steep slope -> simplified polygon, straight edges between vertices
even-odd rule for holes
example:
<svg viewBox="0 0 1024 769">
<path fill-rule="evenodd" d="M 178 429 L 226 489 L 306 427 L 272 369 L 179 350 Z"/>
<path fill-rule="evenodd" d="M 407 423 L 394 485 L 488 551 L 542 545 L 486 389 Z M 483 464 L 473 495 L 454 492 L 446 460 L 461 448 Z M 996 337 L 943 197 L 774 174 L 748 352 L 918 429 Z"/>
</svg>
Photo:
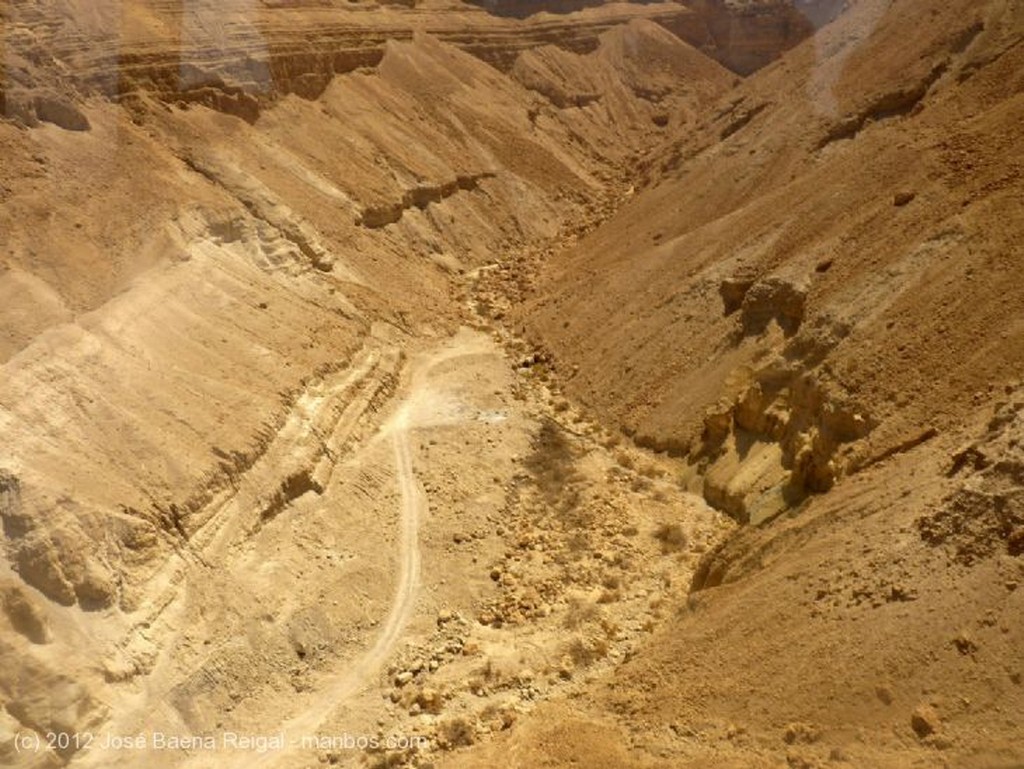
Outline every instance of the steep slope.
<svg viewBox="0 0 1024 769">
<path fill-rule="evenodd" d="M 1016 448 L 1024 340 L 1020 268 L 1022 108 L 1024 16 L 1014 3 L 863 2 L 739 87 L 692 136 L 682 138 L 648 166 L 649 187 L 594 232 L 541 264 L 536 293 L 514 319 L 544 348 L 566 391 L 646 444 L 687 460 L 686 479 L 714 505 L 751 524 L 704 560 L 680 614 L 586 704 L 553 705 L 497 752 L 515 748 L 529 762 L 564 766 L 593 756 L 586 744 L 562 745 L 566 734 L 613 729 L 604 741 L 635 746 L 609 766 L 815 766 L 831 760 L 862 766 L 1012 766 L 1020 762 L 1020 672 L 1021 489 Z"/>
<path fill-rule="evenodd" d="M 942 432 L 960 426 L 978 405 L 971 398 L 1019 369 L 1012 260 L 1018 169 L 1008 151 L 1019 138 L 1013 19 L 949 10 L 916 27 L 915 45 L 891 45 L 907 16 L 881 15 L 865 4 L 849 18 L 741 88 L 692 142 L 676 148 L 663 178 L 579 247 L 544 268 L 555 289 L 533 302 L 529 316 L 566 374 L 579 365 L 569 389 L 618 420 L 639 441 L 698 458 L 713 457 L 736 425 L 756 440 L 781 443 L 786 469 L 792 469 L 803 440 L 815 445 L 792 479 L 793 490 L 822 491 L 843 475 L 932 427 Z M 817 50 L 832 50 L 866 24 L 875 27 L 870 42 L 817 63 Z M 825 200 L 815 193 L 832 179 L 843 180 Z M 609 329 L 598 338 L 588 332 L 595 326 Z"/>
<path fill-rule="evenodd" d="M 386 41 L 409 40 L 417 31 L 429 33 L 505 70 L 511 66 L 520 51 L 550 43 L 581 54 L 596 48 L 598 35 L 632 19 L 642 18 L 661 23 L 692 43 L 706 39 L 706 26 L 691 9 L 670 1 L 645 5 L 614 4 L 569 17 L 538 18 L 523 22 L 495 18 L 472 6 L 441 0 L 413 5 L 308 1 L 293 3 L 142 2 L 101 6 L 90 3 L 13 3 L 5 5 L 3 43 L 5 66 L 0 73 L 0 113 L 23 123 L 52 122 L 77 130 L 88 128 L 78 107 L 83 96 L 129 99 L 142 90 L 170 102 L 200 103 L 253 121 L 263 107 L 288 94 L 315 99 L 335 76 L 375 66 L 383 58 Z"/>
</svg>

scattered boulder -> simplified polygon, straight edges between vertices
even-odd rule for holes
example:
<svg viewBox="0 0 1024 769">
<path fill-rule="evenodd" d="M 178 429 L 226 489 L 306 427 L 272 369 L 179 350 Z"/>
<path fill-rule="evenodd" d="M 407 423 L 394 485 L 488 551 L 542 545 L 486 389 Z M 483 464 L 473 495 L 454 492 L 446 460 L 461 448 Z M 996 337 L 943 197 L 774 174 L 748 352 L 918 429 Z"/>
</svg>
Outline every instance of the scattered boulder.
<svg viewBox="0 0 1024 769">
<path fill-rule="evenodd" d="M 780 277 L 769 277 L 753 284 L 744 294 L 741 306 L 741 318 L 744 335 L 757 335 L 764 331 L 772 320 L 776 321 L 787 337 L 791 336 L 798 330 L 804 318 L 807 294 L 806 286 L 789 279 Z"/>
<path fill-rule="evenodd" d="M 961 655 L 966 655 L 973 654 L 979 648 L 966 631 L 962 631 L 951 641 Z"/>
<path fill-rule="evenodd" d="M 911 716 L 911 726 L 916 735 L 921 739 L 933 734 L 937 731 L 940 725 L 940 720 L 937 713 L 933 707 L 929 705 L 921 705 L 915 709 Z"/>
<path fill-rule="evenodd" d="M 755 279 L 751 276 L 740 275 L 726 278 L 719 284 L 719 292 L 722 298 L 724 306 L 724 312 L 726 316 L 730 315 L 740 309 L 748 290 L 753 286 Z"/>
</svg>

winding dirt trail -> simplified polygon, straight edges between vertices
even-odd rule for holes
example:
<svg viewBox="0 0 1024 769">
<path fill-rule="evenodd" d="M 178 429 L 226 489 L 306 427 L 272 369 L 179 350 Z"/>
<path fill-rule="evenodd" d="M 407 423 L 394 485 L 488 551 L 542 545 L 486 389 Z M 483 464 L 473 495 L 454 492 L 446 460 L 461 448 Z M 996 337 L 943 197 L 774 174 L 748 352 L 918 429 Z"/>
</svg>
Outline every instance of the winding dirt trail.
<svg viewBox="0 0 1024 769">
<path fill-rule="evenodd" d="M 421 559 L 419 532 L 421 521 L 428 508 L 426 496 L 416 475 L 410 440 L 411 431 L 416 428 L 454 423 L 466 418 L 458 398 L 454 394 L 432 385 L 429 376 L 435 367 L 459 357 L 477 354 L 487 348 L 478 336 L 457 336 L 440 348 L 409 365 L 409 383 L 397 395 L 398 407 L 363 450 L 388 439 L 392 448 L 396 483 L 400 499 L 396 586 L 390 609 L 372 646 L 364 653 L 344 666 L 343 672 L 321 683 L 314 700 L 306 704 L 302 712 L 282 724 L 279 730 L 284 736 L 285 748 L 257 755 L 239 754 L 231 757 L 220 755 L 216 763 L 217 767 L 267 767 L 286 765 L 302 750 L 302 738 L 315 736 L 319 727 L 362 691 L 395 651 L 413 614 L 420 585 Z"/>
<path fill-rule="evenodd" d="M 263 611 L 275 620 L 295 615 L 318 587 L 293 567 L 273 563 L 275 553 L 256 541 L 269 522 L 259 520 L 259 506 L 294 466 L 311 467 L 324 480 L 324 493 L 295 500 L 282 510 L 271 534 L 288 543 L 290 519 L 300 521 L 318 509 L 334 520 L 345 519 L 351 502 L 346 495 L 364 495 L 355 508 L 381 515 L 380 530 L 392 544 L 382 551 L 379 536 L 347 536 L 344 528 L 329 533 L 320 550 L 346 551 L 365 562 L 386 563 L 386 572 L 367 571 L 388 580 L 373 587 L 380 600 L 372 616 L 379 622 L 360 648 L 336 659 L 311 680 L 309 693 L 279 711 L 263 700 L 264 736 L 284 734 L 284 747 L 261 752 L 231 749 L 147 752 L 146 765 L 192 769 L 306 766 L 310 760 L 309 738 L 317 738 L 340 717 L 358 722 L 369 691 L 407 636 L 421 598 L 421 527 L 430 505 L 415 465 L 417 432 L 479 421 L 479 411 L 472 403 L 480 386 L 457 365 L 461 358 L 497 355 L 489 337 L 467 329 L 414 351 L 405 360 L 398 346 L 373 347 L 328 382 L 316 383 L 296 404 L 277 437 L 231 495 L 214 501 L 215 510 L 193 540 L 200 565 L 172 563 L 153 582 L 154 605 L 139 623 L 164 629 L 153 670 L 125 688 L 116 704 L 121 716 L 105 726 L 111 735 L 160 730 L 168 734 L 214 734 L 197 715 L 184 713 L 165 704 L 196 689 L 192 684 L 234 660 L 225 651 L 253 626 L 238 622 L 222 627 L 203 618 L 203 602 L 237 589 L 240 595 L 273 594 L 281 579 L 295 579 L 293 590 L 274 602 L 266 601 Z M 141 765 L 131 751 L 98 749 L 79 753 L 72 762 L 83 769 L 100 766 L 134 767 Z M 208 631 L 213 642 L 206 646 L 190 637 Z M 363 590 L 357 571 L 352 590 Z M 240 643 L 239 656 L 251 648 Z M 374 497 L 381 505 L 365 506 Z"/>
<path fill-rule="evenodd" d="M 285 736 L 285 748 L 255 756 L 240 755 L 230 766 L 265 767 L 277 765 L 299 750 L 303 737 L 314 735 L 318 727 L 339 708 L 360 691 L 385 663 L 397 645 L 412 614 L 420 581 L 420 547 L 418 535 L 420 520 L 426 508 L 426 500 L 416 476 L 409 441 L 411 423 L 409 403 L 405 403 L 378 435 L 378 439 L 389 435 L 393 449 L 396 477 L 400 498 L 398 572 L 395 593 L 389 613 L 372 647 L 318 693 L 316 700 L 308 705 L 304 712 L 283 724 L 280 730 Z M 226 766 L 221 759 L 217 766 Z"/>
</svg>

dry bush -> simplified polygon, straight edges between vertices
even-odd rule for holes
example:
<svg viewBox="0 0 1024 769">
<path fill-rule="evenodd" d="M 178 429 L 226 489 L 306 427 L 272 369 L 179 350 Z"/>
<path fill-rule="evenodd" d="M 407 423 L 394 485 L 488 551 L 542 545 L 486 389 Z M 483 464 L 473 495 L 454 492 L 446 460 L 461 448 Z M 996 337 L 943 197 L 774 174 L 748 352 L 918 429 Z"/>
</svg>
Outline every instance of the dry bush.
<svg viewBox="0 0 1024 769">
<path fill-rule="evenodd" d="M 574 557 L 574 560 L 578 560 L 590 552 L 591 548 L 590 536 L 588 532 L 580 530 L 576 530 L 570 537 L 567 544 L 570 552 Z"/>
<path fill-rule="evenodd" d="M 570 598 L 565 618 L 565 626 L 567 629 L 574 630 L 588 623 L 597 621 L 600 617 L 600 611 L 597 607 L 582 599 L 577 597 Z"/>
<path fill-rule="evenodd" d="M 647 464 L 638 471 L 645 477 L 653 479 L 662 477 L 666 474 L 664 470 L 654 464 Z"/>
<path fill-rule="evenodd" d="M 633 480 L 630 486 L 632 491 L 639 493 L 644 493 L 650 490 L 653 486 L 651 480 L 644 476 L 638 475 Z"/>
<path fill-rule="evenodd" d="M 578 502 L 578 493 L 573 494 L 569 486 L 579 478 L 574 466 L 576 453 L 560 426 L 548 419 L 542 425 L 533 443 L 533 450 L 525 460 L 524 465 L 540 492 L 550 501 L 565 500 L 568 493 L 571 504 Z"/>
<path fill-rule="evenodd" d="M 476 730 L 472 723 L 465 717 L 457 717 L 444 722 L 438 727 L 436 736 L 439 746 L 447 750 L 472 745 L 476 739 Z"/>
<path fill-rule="evenodd" d="M 663 523 L 656 530 L 654 536 L 661 544 L 663 554 L 664 553 L 678 552 L 686 548 L 688 541 L 687 534 L 681 525 L 677 523 Z"/>
<path fill-rule="evenodd" d="M 576 667 L 586 667 L 603 658 L 608 654 L 609 648 L 608 642 L 601 638 L 585 639 L 577 637 L 569 644 L 568 653 Z"/>
<path fill-rule="evenodd" d="M 606 574 L 602 580 L 602 586 L 609 590 L 616 590 L 622 587 L 622 581 L 620 576 L 613 574 Z"/>
</svg>

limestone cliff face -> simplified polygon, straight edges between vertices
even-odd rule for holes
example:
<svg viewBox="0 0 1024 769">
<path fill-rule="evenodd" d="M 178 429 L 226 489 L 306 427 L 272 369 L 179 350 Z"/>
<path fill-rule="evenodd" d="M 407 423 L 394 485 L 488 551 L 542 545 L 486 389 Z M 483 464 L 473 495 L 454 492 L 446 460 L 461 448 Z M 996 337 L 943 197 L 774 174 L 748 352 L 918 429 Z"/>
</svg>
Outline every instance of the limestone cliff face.
<svg viewBox="0 0 1024 769">
<path fill-rule="evenodd" d="M 288 94 L 316 99 L 336 75 L 374 68 L 382 59 L 387 41 L 411 40 L 416 30 L 426 31 L 502 70 L 511 70 L 520 53 L 548 44 L 577 55 L 596 51 L 601 34 L 634 18 L 654 22 L 737 73 L 749 74 L 793 46 L 839 10 L 839 0 L 769 0 L 739 4 L 722 0 L 612 4 L 582 0 L 528 3 L 480 2 L 475 5 L 389 4 L 354 4 L 338 1 L 256 5 L 246 0 L 223 4 L 207 0 L 186 3 L 165 1 L 89 8 L 88 12 L 55 3 L 15 4 L 4 8 L 3 52 L 5 65 L 0 76 L 0 113 L 24 125 L 50 123 L 73 130 L 86 130 L 89 124 L 78 105 L 82 98 L 101 96 L 130 101 L 141 92 L 156 94 L 169 103 L 201 104 L 254 121 L 263 107 Z"/>
<path fill-rule="evenodd" d="M 3 114 L 30 126 L 43 121 L 69 127 L 83 123 L 74 103 L 89 95 L 128 100 L 141 91 L 158 94 L 164 101 L 201 104 L 254 121 L 262 107 L 290 93 L 310 100 L 320 95 L 334 76 L 374 68 L 382 59 L 387 41 L 411 40 L 416 30 L 425 31 L 505 71 L 511 68 L 520 52 L 551 43 L 571 52 L 584 53 L 596 49 L 600 34 L 635 17 L 655 21 L 688 39 L 701 39 L 702 27 L 692 10 L 674 3 L 614 6 L 570 19 L 542 18 L 525 21 L 497 18 L 471 6 L 363 6 L 340 1 L 260 4 L 239 0 L 225 5 L 207 0 L 185 3 L 164 1 L 140 4 L 77 10 L 54 3 L 16 4 L 4 8 L 5 20 L 2 42 L 5 66 L 0 74 L 0 106 Z"/>
</svg>

